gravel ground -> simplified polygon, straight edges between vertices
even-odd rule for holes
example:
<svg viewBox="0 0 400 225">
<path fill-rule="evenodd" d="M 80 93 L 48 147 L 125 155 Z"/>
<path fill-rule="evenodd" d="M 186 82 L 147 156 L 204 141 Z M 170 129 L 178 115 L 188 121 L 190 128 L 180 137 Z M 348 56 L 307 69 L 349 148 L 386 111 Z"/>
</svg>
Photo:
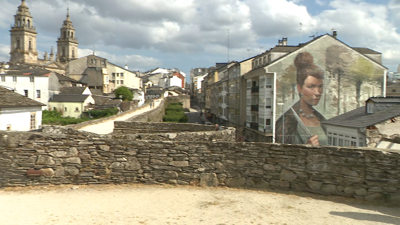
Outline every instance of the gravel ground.
<svg viewBox="0 0 400 225">
<path fill-rule="evenodd" d="M 174 224 L 205 224 L 209 225 L 254 224 L 375 224 L 400 224 L 400 208 L 394 207 L 372 205 L 350 199 L 337 197 L 327 197 L 301 193 L 281 193 L 265 191 L 221 188 L 206 188 L 162 186 L 128 185 L 101 185 L 97 186 L 59 186 L 24 188 L 8 188 L 0 190 L 0 225 L 59 225 L 70 224 L 99 225 L 107 224 L 128 225 L 143 224 L 147 225 Z"/>
</svg>

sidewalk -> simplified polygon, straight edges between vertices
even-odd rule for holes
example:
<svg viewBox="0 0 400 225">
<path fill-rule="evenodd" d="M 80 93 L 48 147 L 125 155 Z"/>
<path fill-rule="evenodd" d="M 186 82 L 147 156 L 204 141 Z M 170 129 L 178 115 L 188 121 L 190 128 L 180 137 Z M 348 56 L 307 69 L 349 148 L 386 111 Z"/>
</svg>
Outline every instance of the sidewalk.
<svg viewBox="0 0 400 225">
<path fill-rule="evenodd" d="M 113 132 L 114 126 L 114 121 L 124 121 L 134 116 L 136 116 L 154 109 L 155 108 L 159 106 L 159 105 L 161 101 L 159 99 L 154 101 L 154 106 L 155 107 L 150 109 L 149 105 L 138 110 L 131 112 L 133 113 L 126 114 L 122 116 L 112 120 L 105 121 L 105 122 L 93 125 L 86 126 L 79 129 L 79 130 L 84 131 L 90 132 L 98 134 L 109 134 Z"/>
</svg>

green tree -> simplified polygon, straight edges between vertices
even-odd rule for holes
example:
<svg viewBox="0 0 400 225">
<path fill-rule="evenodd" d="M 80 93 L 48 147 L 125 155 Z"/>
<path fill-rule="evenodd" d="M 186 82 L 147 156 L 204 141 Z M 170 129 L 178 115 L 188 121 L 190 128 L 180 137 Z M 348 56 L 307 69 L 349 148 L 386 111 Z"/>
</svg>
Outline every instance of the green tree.
<svg viewBox="0 0 400 225">
<path fill-rule="evenodd" d="M 122 87 L 117 88 L 114 92 L 117 98 L 121 98 L 124 101 L 132 101 L 133 97 L 133 93 L 126 87 L 122 86 Z"/>
<path fill-rule="evenodd" d="M 380 76 L 375 73 L 376 71 L 372 63 L 370 62 L 366 59 L 362 57 L 358 57 L 358 58 L 352 66 L 351 69 L 351 76 L 348 80 L 356 86 L 356 97 L 358 105 L 359 108 L 361 105 L 360 99 L 361 95 L 361 88 L 364 83 L 367 83 L 372 82 L 378 80 L 377 76 Z"/>
</svg>

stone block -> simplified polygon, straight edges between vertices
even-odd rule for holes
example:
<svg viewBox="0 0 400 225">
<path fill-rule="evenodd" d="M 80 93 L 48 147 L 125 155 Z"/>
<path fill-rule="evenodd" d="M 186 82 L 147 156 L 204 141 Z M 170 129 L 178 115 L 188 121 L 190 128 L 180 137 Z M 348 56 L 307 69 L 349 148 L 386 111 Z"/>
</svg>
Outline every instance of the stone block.
<svg viewBox="0 0 400 225">
<path fill-rule="evenodd" d="M 69 158 L 65 161 L 68 163 L 75 164 L 81 164 L 81 159 L 78 157 L 71 157 L 73 158 Z"/>
<path fill-rule="evenodd" d="M 268 164 L 264 164 L 263 167 L 264 170 L 269 171 L 275 171 L 276 169 L 274 165 Z"/>
<path fill-rule="evenodd" d="M 66 151 L 57 151 L 50 153 L 50 156 L 59 158 L 64 157 L 68 154 L 67 153 Z"/>
<path fill-rule="evenodd" d="M 280 175 L 280 179 L 283 180 L 291 182 L 295 180 L 297 177 L 297 175 L 291 171 L 285 170 L 285 169 L 281 171 Z"/>
<path fill-rule="evenodd" d="M 177 167 L 187 167 L 189 166 L 189 162 L 187 161 L 173 161 L 169 163 L 169 165 Z"/>
<path fill-rule="evenodd" d="M 353 187 L 346 187 L 346 189 L 345 187 L 343 191 L 347 194 L 351 194 L 355 193 L 356 189 Z"/>
<path fill-rule="evenodd" d="M 200 186 L 205 187 L 217 187 L 219 184 L 217 177 L 215 173 L 204 173 L 200 175 Z"/>
<path fill-rule="evenodd" d="M 306 182 L 309 188 L 311 188 L 313 190 L 320 190 L 321 187 L 323 183 L 321 182 L 311 180 L 307 180 Z"/>
<path fill-rule="evenodd" d="M 65 167 L 65 173 L 68 175 L 75 176 L 79 174 L 79 169 L 75 167 L 70 166 L 66 166 L 68 167 Z"/>
<path fill-rule="evenodd" d="M 110 169 L 117 169 L 121 170 L 124 169 L 124 164 L 123 164 L 119 162 L 115 162 L 110 165 Z"/>
<path fill-rule="evenodd" d="M 367 190 L 363 188 L 362 188 L 360 189 L 359 189 L 355 191 L 356 195 L 361 196 L 365 196 L 367 194 Z"/>
<path fill-rule="evenodd" d="M 42 155 L 38 156 L 38 158 L 36 164 L 39 165 L 55 165 L 55 162 L 51 156 L 43 155 Z"/>
<path fill-rule="evenodd" d="M 180 173 L 179 176 L 180 177 L 184 179 L 195 179 L 199 178 L 199 175 L 194 173 L 193 174 L 191 173 Z"/>
<path fill-rule="evenodd" d="M 166 171 L 163 176 L 166 178 L 177 178 L 178 177 L 178 173 L 174 171 Z"/>
<path fill-rule="evenodd" d="M 290 186 L 290 182 L 282 180 L 279 181 L 279 186 L 283 188 L 289 188 Z"/>
<path fill-rule="evenodd" d="M 230 179 L 226 179 L 225 182 L 226 186 L 231 187 L 241 187 L 245 186 L 246 180 L 245 178 L 228 178 Z"/>
<path fill-rule="evenodd" d="M 322 185 L 321 187 L 321 191 L 325 192 L 326 193 L 335 193 L 336 191 L 336 186 L 331 184 L 325 184 L 327 185 Z"/>
<path fill-rule="evenodd" d="M 57 167 L 55 171 L 55 175 L 53 176 L 57 177 L 61 177 L 65 176 L 65 169 L 62 167 Z"/>
<path fill-rule="evenodd" d="M 110 151 L 110 146 L 106 145 L 100 145 L 98 146 L 100 150 L 106 151 Z"/>
<path fill-rule="evenodd" d="M 69 157 L 74 157 L 78 156 L 78 152 L 79 153 L 77 149 L 78 148 L 72 147 L 68 149 L 67 154 L 66 156 Z"/>
<path fill-rule="evenodd" d="M 48 177 L 53 177 L 55 174 L 54 170 L 51 168 L 44 168 L 46 169 L 41 169 L 43 173 L 43 176 Z"/>
</svg>

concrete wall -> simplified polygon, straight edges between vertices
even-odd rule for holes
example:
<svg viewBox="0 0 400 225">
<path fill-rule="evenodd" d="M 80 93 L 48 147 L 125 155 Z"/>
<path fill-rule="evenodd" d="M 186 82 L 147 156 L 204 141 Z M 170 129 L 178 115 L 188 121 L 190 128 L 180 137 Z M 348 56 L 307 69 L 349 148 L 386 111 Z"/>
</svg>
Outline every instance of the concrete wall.
<svg viewBox="0 0 400 225">
<path fill-rule="evenodd" d="M 281 145 L 262 143 L 226 142 L 186 142 L 111 139 L 106 136 L 87 137 L 83 135 L 69 134 L 51 135 L 39 133 L 18 133 L 2 132 L 0 136 L 0 187 L 19 186 L 73 184 L 143 183 L 152 184 L 164 183 L 169 184 L 283 189 L 310 192 L 328 195 L 346 196 L 376 202 L 400 203 L 400 153 L 374 149 L 298 146 L 294 145 Z"/>
</svg>

